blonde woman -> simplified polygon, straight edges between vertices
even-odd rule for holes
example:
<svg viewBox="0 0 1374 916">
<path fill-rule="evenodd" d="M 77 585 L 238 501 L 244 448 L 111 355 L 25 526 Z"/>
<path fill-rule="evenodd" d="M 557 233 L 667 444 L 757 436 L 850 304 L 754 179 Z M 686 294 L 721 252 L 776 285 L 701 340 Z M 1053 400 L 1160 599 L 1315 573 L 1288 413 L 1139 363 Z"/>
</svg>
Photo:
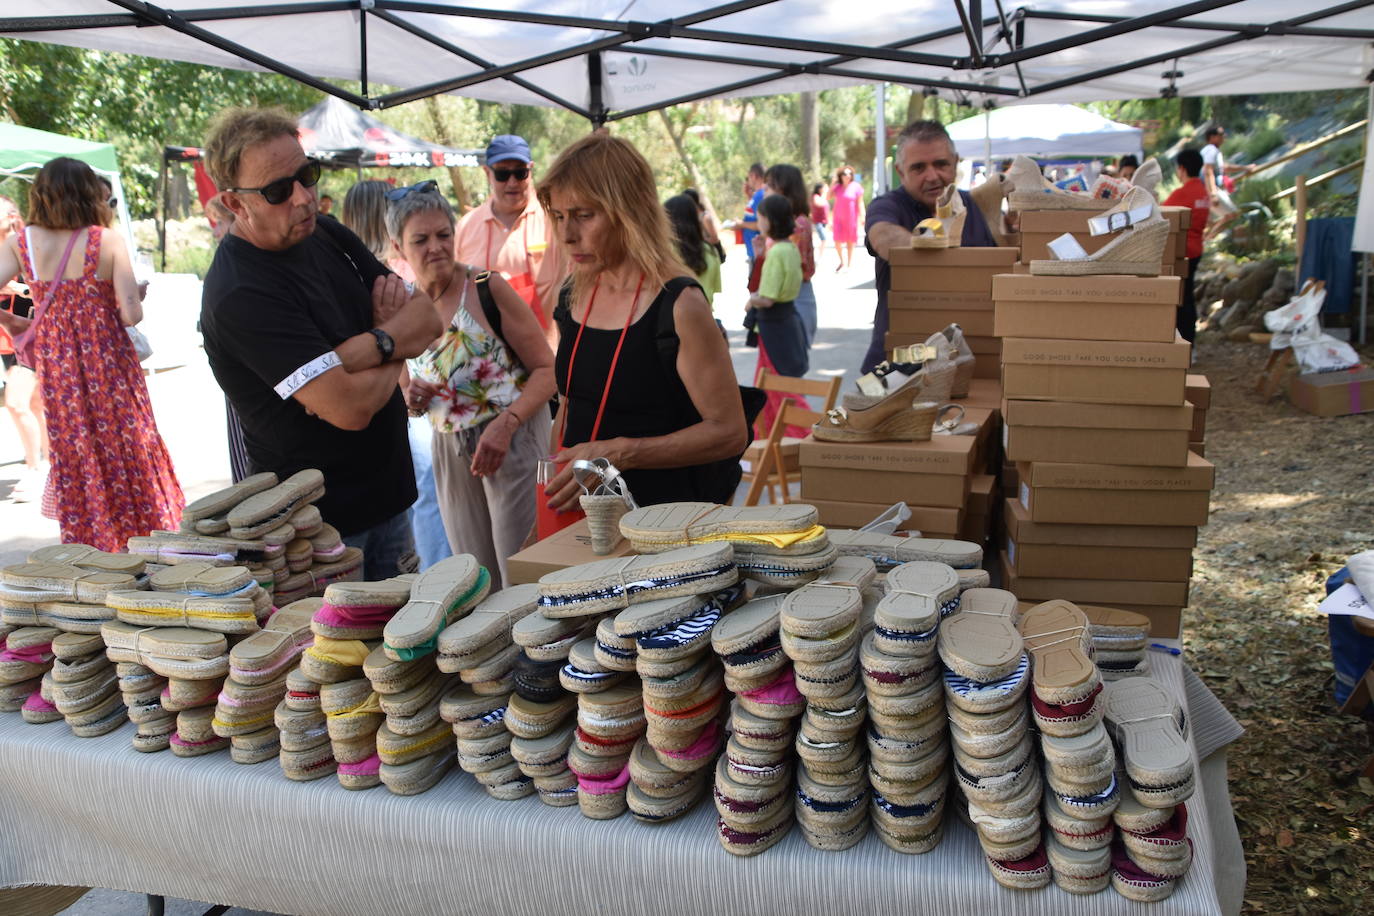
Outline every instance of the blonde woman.
<svg viewBox="0 0 1374 916">
<path fill-rule="evenodd" d="M 728 502 L 740 478 L 738 459 L 748 441 L 747 423 L 726 344 L 712 317 L 711 308 L 690 270 L 681 262 L 648 162 L 627 142 L 608 134 L 595 132 L 564 150 L 539 185 L 538 199 L 551 218 L 572 274 L 561 292 L 554 316 L 560 335 L 554 374 L 563 403 L 554 424 L 553 457 L 564 468 L 546 487 L 551 509 L 576 509 L 579 489 L 567 464 L 578 459 L 607 458 L 620 469 L 639 505 L 685 500 Z"/>
</svg>

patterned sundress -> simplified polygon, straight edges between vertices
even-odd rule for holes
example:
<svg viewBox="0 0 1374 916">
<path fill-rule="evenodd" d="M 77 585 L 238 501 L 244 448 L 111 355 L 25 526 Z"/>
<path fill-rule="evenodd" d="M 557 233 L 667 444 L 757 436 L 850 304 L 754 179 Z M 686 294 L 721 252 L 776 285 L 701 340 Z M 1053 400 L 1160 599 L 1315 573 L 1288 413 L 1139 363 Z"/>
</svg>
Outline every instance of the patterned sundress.
<svg viewBox="0 0 1374 916">
<path fill-rule="evenodd" d="M 143 536 L 155 529 L 176 528 L 185 501 L 164 443 L 157 430 L 147 387 L 133 345 L 121 322 L 112 282 L 97 276 L 101 230 L 92 226 L 87 232 L 82 276 L 59 281 L 52 300 L 35 330 L 36 373 L 43 393 L 51 446 L 48 491 L 64 543 L 84 543 L 106 551 L 123 551 L 130 536 Z M 45 300 L 50 282 L 31 276 L 33 263 L 25 233 L 18 234 L 21 261 L 35 304 Z"/>
</svg>

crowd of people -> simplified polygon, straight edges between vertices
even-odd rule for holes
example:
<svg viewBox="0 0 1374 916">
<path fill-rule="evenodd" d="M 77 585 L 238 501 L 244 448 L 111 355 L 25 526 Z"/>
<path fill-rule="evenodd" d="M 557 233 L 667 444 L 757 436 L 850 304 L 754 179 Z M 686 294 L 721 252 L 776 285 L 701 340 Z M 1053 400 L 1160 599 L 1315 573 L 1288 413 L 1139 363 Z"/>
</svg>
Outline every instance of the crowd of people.
<svg viewBox="0 0 1374 916">
<path fill-rule="evenodd" d="M 609 459 L 641 505 L 680 500 L 731 501 L 757 405 L 747 413 L 712 301 L 722 291 L 723 231 L 738 230 L 749 267 L 742 320 L 762 368 L 787 376 L 806 376 L 819 323 L 813 277 L 831 242 L 838 272 L 848 270 L 860 236 L 875 259 L 876 313 L 862 372 L 884 359 L 891 249 L 910 246 L 912 232 L 955 179 L 959 155 L 942 125 L 917 121 L 897 135 L 896 187 L 868 202 L 852 166 L 840 166 L 829 182 L 809 183 L 795 164 L 752 165 L 747 175 L 744 218 L 721 224 L 694 188 L 660 202 L 650 166 L 632 144 L 596 131 L 561 152 L 541 176 L 524 138 L 497 135 L 486 149 L 487 199 L 460 218 L 433 180 L 405 187 L 368 179 L 350 187 L 335 219 L 318 193 L 321 166 L 304 155 L 293 118 L 275 110 L 236 109 L 221 114 L 205 142 L 205 165 L 219 192 L 205 205 L 219 245 L 204 284 L 200 326 L 211 371 L 225 394 L 233 475 L 322 468 L 328 490 L 320 509 L 350 545 L 365 550 L 369 580 L 430 565 L 453 552 L 471 553 L 503 583 L 506 559 L 528 541 L 539 513 L 575 511 L 580 490 L 571 465 L 579 460 Z M 126 329 L 141 319 L 141 297 L 122 238 L 110 230 L 109 191 L 87 165 L 57 158 L 38 173 L 25 227 L 11 201 L 0 198 L 0 327 L 16 340 L 5 360 L 6 401 L 25 451 L 24 489 L 61 523 L 63 539 L 119 550 L 128 536 L 175 525 L 184 499 L 153 418 L 143 375 Z M 1187 246 L 1191 273 L 1198 261 L 1207 214 L 1221 207 L 1226 172 L 1214 131 L 1206 149 L 1177 156 L 1185 183 L 1165 202 L 1196 208 Z M 996 232 L 963 190 L 966 214 L 961 242 L 968 247 L 996 245 Z M 1190 281 L 1178 324 L 1190 338 L 1194 319 Z M 1138 163 L 1117 163 L 1121 179 Z"/>
</svg>

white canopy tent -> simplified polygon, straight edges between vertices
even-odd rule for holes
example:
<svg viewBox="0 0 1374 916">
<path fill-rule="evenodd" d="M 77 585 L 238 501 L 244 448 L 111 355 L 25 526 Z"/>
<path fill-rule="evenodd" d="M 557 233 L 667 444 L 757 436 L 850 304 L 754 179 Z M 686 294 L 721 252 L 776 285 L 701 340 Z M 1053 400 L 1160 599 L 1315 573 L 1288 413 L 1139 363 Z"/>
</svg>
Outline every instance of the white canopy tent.
<svg viewBox="0 0 1374 916">
<path fill-rule="evenodd" d="M 1036 157 L 1073 156 L 1113 157 L 1128 154 L 1141 155 L 1143 130 L 1126 124 L 1118 123 L 1087 110 L 1070 104 L 1022 105 L 992 110 L 946 125 L 961 158 L 1007 158 L 1017 155 Z"/>
<path fill-rule="evenodd" d="M 1374 0 L 1317 0 L 1304 4 L 1272 0 L 1035 0 L 873 0 L 856 9 L 828 0 L 737 0 L 699 11 L 682 0 L 496 0 L 486 9 L 452 0 L 249 0 L 231 5 L 219 0 L 170 0 L 166 8 L 131 0 L 0 0 L 0 35 L 224 66 L 278 71 L 365 108 L 383 108 L 447 91 L 493 101 L 563 106 L 600 123 L 699 98 L 773 94 L 875 81 L 919 86 L 974 102 L 1065 101 L 1308 90 L 1362 86 L 1374 67 Z M 356 93 L 320 79 L 357 81 Z M 397 89 L 374 95 L 378 83 Z"/>
</svg>

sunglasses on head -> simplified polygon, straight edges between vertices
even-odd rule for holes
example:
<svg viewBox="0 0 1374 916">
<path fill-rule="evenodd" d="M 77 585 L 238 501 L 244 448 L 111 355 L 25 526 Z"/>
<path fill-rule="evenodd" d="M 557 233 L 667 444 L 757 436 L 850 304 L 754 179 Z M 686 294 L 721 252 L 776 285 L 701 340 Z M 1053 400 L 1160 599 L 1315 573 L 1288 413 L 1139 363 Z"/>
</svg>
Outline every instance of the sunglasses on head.
<svg viewBox="0 0 1374 916">
<path fill-rule="evenodd" d="M 256 193 L 261 195 L 268 204 L 275 205 L 283 203 L 291 196 L 295 183 L 299 182 L 303 188 L 311 188 L 317 184 L 321 174 L 321 165 L 314 161 L 308 161 L 293 175 L 277 179 L 257 188 L 239 187 L 224 189 L 236 193 Z"/>
<path fill-rule="evenodd" d="M 412 193 L 421 193 L 438 192 L 438 183 L 434 180 L 426 180 L 410 186 L 388 190 L 385 195 L 386 199 L 390 201 L 400 201 Z"/>
<path fill-rule="evenodd" d="M 513 177 L 517 180 L 522 181 L 527 179 L 530 174 L 530 167 L 520 167 L 518 168 L 493 168 L 492 173 L 494 178 L 497 183 L 504 183 Z"/>
</svg>

